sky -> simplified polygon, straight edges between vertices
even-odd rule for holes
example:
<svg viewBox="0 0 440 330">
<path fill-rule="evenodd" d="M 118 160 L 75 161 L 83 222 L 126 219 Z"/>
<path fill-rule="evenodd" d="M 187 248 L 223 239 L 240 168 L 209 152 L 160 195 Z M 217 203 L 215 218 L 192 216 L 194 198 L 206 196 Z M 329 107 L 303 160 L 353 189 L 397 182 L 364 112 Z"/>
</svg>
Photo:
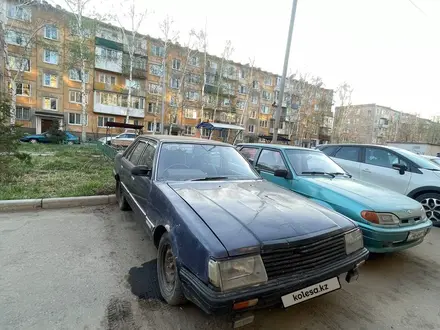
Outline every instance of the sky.
<svg viewBox="0 0 440 330">
<path fill-rule="evenodd" d="M 352 98 L 354 104 L 373 103 L 410 113 L 419 113 L 422 117 L 429 118 L 440 113 L 439 99 L 440 93 L 440 0 L 298 0 L 298 4 L 289 60 L 289 71 L 305 73 L 321 77 L 326 87 L 334 89 L 342 82 L 348 82 L 354 89 Z M 237 62 L 248 63 L 250 58 L 255 58 L 255 65 L 266 71 L 281 74 L 283 66 L 292 0 L 219 0 L 165 0 L 157 1 L 135 0 L 140 9 L 147 8 L 149 12 L 140 32 L 156 37 L 160 37 L 159 23 L 168 15 L 174 20 L 173 29 L 179 32 L 181 45 L 186 43 L 190 29 L 200 30 L 207 26 L 209 53 L 221 56 L 226 40 L 231 40 L 234 48 L 231 59 Z M 96 8 L 111 8 L 121 14 L 120 1 L 107 0 L 105 4 Z M 54 0 L 62 5 L 64 0 Z"/>
</svg>

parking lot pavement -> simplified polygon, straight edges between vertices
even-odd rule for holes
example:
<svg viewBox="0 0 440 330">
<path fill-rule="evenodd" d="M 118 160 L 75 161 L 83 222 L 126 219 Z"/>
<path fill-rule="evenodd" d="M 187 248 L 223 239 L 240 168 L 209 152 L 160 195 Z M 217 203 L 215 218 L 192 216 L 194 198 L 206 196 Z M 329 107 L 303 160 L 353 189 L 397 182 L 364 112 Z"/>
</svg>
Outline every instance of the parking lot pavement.
<svg viewBox="0 0 440 330">
<path fill-rule="evenodd" d="M 160 301 L 155 280 L 155 249 L 138 224 L 134 221 L 131 213 L 122 213 L 114 206 L 40 211 L 35 212 L 0 214 L 0 329 L 209 329 L 213 330 L 230 328 L 227 318 L 207 316 L 192 304 L 177 308 L 167 306 Z M 344 289 L 284 310 L 279 308 L 255 312 L 255 322 L 243 329 L 440 329 L 440 229 L 434 228 L 424 243 L 412 250 L 369 260 L 362 268 L 359 281 L 349 284 L 341 281 Z"/>
</svg>

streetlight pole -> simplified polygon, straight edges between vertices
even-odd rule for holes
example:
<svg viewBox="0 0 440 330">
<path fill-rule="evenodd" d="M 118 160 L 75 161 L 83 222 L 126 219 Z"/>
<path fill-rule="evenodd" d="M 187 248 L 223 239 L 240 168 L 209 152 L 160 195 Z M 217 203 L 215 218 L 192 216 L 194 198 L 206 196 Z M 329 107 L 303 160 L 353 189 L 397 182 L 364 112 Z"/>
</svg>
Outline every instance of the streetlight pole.
<svg viewBox="0 0 440 330">
<path fill-rule="evenodd" d="M 293 31 L 294 23 L 296 12 L 297 4 L 298 0 L 293 0 L 291 14 L 288 36 L 285 54 L 283 70 L 277 107 L 275 115 L 275 121 L 273 135 L 272 143 L 276 143 L 278 139 L 278 130 L 280 122 L 280 118 L 282 109 L 282 104 L 284 99 L 284 95 L 285 83 L 287 72 L 290 52 L 292 35 Z"/>
</svg>

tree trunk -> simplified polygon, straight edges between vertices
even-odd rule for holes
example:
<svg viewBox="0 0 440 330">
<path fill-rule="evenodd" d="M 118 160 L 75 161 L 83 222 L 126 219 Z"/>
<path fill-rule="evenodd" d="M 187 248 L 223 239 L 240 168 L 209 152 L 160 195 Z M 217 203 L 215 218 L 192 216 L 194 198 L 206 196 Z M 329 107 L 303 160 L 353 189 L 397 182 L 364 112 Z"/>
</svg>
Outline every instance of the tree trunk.
<svg viewBox="0 0 440 330">
<path fill-rule="evenodd" d="M 128 92 L 127 107 L 126 118 L 126 122 L 128 125 L 129 121 L 130 115 L 130 110 L 132 106 L 132 82 L 133 74 L 132 76 L 133 70 L 133 62 L 134 50 L 132 53 L 131 51 L 129 55 L 130 57 L 129 81 Z M 134 41 L 133 39 L 133 43 L 134 45 Z"/>
<path fill-rule="evenodd" d="M 82 82 L 81 83 L 81 93 L 82 97 L 81 102 L 82 111 L 81 118 L 82 129 L 81 134 L 81 143 L 85 143 L 87 139 L 86 131 L 87 119 L 87 108 L 86 95 L 87 97 L 86 90 L 86 83 L 85 79 L 86 69 L 86 60 L 84 59 L 82 60 L 81 73 L 82 77 L 81 78 Z"/>
</svg>

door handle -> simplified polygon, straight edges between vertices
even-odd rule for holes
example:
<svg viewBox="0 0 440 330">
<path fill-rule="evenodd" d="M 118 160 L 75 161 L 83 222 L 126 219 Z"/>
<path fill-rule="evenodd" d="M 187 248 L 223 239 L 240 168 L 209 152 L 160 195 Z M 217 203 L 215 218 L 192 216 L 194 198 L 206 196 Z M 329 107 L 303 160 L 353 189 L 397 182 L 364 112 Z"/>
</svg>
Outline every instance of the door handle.
<svg viewBox="0 0 440 330">
<path fill-rule="evenodd" d="M 123 165 L 120 165 L 121 170 L 123 167 Z"/>
<path fill-rule="evenodd" d="M 369 169 L 365 168 L 361 171 L 368 173 L 372 173 L 371 172 Z"/>
<path fill-rule="evenodd" d="M 132 178 L 130 179 L 135 180 L 135 177 L 133 176 L 130 177 Z"/>
</svg>

